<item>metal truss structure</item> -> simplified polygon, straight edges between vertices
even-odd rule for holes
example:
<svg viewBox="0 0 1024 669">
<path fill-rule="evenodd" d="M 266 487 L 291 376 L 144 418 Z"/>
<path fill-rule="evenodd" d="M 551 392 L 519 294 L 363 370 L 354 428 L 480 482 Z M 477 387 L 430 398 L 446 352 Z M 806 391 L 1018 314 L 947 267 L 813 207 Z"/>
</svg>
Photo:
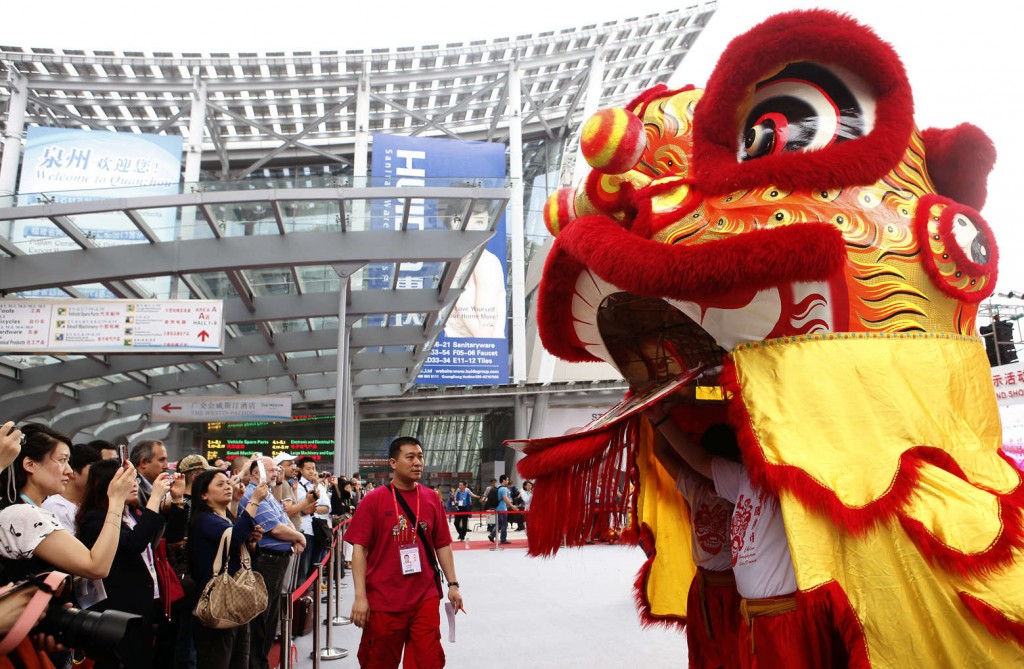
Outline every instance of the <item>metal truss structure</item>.
<svg viewBox="0 0 1024 669">
<path fill-rule="evenodd" d="M 222 355 L 0 355 L 0 398 L 4 419 L 42 419 L 67 432 L 115 438 L 137 433 L 146 423 L 149 396 L 157 394 L 291 394 L 296 407 L 337 406 L 342 439 L 357 435 L 356 404 L 362 399 L 396 396 L 410 390 L 468 275 L 463 258 L 475 262 L 506 206 L 511 245 L 510 274 L 514 381 L 526 383 L 524 183 L 557 167 L 581 122 L 599 106 L 623 104 L 640 91 L 672 76 L 716 8 L 714 1 L 687 10 L 504 39 L 362 52 L 199 54 L 89 52 L 0 46 L 4 143 L 0 161 L 0 290 L 7 298 L 39 289 L 57 289 L 71 297 L 89 297 L 99 288 L 117 297 L 224 299 L 228 339 Z M 110 200 L 19 205 L 15 195 L 24 128 L 30 125 L 183 136 L 185 143 L 183 186 L 177 195 L 139 196 L 129 190 Z M 374 188 L 367 169 L 374 133 L 500 142 L 509 146 L 508 180 L 405 188 Z M 118 216 L 145 241 L 100 246 L 87 232 L 90 216 Z M 414 199 L 435 199 L 448 213 L 447 230 L 412 230 L 406 227 Z M 40 254 L 11 235 L 18 222 L 50 226 L 67 249 Z M 404 213 L 393 231 L 376 230 L 368 223 L 372 201 L 387 197 L 404 201 Z M 402 263 L 437 263 L 438 272 L 432 284 L 411 288 L 402 284 Z M 173 235 L 146 226 L 144 211 L 171 211 L 177 223 Z M 490 211 L 490 228 L 480 231 L 464 230 L 469 212 L 482 205 Z M 375 266 L 390 266 L 391 284 L 384 290 L 371 286 L 370 271 Z"/>
</svg>

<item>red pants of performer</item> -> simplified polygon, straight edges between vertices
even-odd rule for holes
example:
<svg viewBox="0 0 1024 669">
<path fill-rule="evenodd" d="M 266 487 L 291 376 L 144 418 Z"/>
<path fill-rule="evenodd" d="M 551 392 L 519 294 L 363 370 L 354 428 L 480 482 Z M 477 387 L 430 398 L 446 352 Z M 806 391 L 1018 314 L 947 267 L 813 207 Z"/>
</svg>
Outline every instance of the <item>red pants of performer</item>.
<svg viewBox="0 0 1024 669">
<path fill-rule="evenodd" d="M 741 601 L 741 627 L 739 637 L 742 669 L 842 669 L 848 666 L 849 660 L 845 647 L 826 612 L 820 609 L 813 611 L 801 602 L 800 597 L 787 596 Z"/>
<path fill-rule="evenodd" d="M 401 661 L 404 646 L 405 656 L 402 665 L 405 669 L 439 669 L 445 666 L 445 657 L 440 640 L 440 598 L 435 597 L 422 600 L 415 609 L 403 612 L 371 611 L 363 631 L 357 655 L 361 669 L 396 669 Z"/>
<path fill-rule="evenodd" d="M 732 571 L 710 572 L 699 568 L 688 593 L 686 629 L 690 669 L 739 669 L 739 629 L 741 625 L 740 606 L 741 599 L 737 591 Z"/>
</svg>

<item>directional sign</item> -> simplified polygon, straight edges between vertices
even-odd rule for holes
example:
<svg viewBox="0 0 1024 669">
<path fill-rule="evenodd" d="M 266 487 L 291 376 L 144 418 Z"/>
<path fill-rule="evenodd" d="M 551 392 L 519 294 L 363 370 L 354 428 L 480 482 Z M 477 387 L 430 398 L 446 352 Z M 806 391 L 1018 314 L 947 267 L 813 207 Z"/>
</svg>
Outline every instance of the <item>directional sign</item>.
<svg viewBox="0 0 1024 669">
<path fill-rule="evenodd" d="M 119 353 L 176 352 L 222 352 L 224 339 L 223 302 L 219 300 L 164 300 L 0 299 L 0 352 L 57 353 Z"/>
<path fill-rule="evenodd" d="M 290 396 L 165 396 L 152 396 L 151 422 L 232 422 L 253 420 L 290 421 L 292 405 Z"/>
</svg>

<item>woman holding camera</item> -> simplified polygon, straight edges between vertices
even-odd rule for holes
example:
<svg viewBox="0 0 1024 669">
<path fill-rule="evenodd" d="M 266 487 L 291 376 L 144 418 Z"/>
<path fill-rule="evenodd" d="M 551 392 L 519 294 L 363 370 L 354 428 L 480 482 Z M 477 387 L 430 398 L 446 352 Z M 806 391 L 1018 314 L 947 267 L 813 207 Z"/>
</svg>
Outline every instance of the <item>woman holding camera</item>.
<svg viewBox="0 0 1024 669">
<path fill-rule="evenodd" d="M 109 524 L 99 529 L 93 542 L 87 546 L 61 527 L 54 515 L 40 506 L 47 496 L 62 493 L 68 481 L 71 439 L 62 434 L 40 424 L 26 424 L 20 432 L 25 436 L 21 451 L 0 477 L 0 554 L 4 582 L 9 582 L 54 569 L 91 579 L 105 578 L 109 573 L 119 541 L 118 527 Z M 122 506 L 135 481 L 135 470 L 130 466 L 110 478 L 100 492 L 111 505 Z M 12 483 L 16 493 L 13 497 L 7 492 Z"/>
<path fill-rule="evenodd" d="M 192 508 L 189 531 L 189 569 L 200 593 L 212 577 L 213 564 L 224 532 L 230 529 L 228 573 L 233 575 L 240 569 L 240 548 L 249 539 L 256 527 L 255 518 L 259 504 L 269 495 L 269 488 L 262 479 L 236 520 L 229 517 L 227 508 L 233 499 L 233 485 L 224 471 L 210 469 L 200 474 L 192 484 Z M 247 669 L 249 664 L 249 628 L 248 624 L 228 629 L 212 629 L 195 620 L 196 669 Z"/>
<path fill-rule="evenodd" d="M 147 637 L 140 645 L 144 649 L 123 666 L 149 669 L 153 666 L 152 647 L 152 624 L 157 614 L 159 591 L 154 553 L 154 548 L 167 521 L 160 511 L 162 502 L 174 479 L 172 474 L 159 475 L 153 483 L 152 493 L 145 507 L 138 510 L 138 485 L 133 475 L 131 493 L 120 505 L 103 493 L 107 486 L 125 471 L 124 466 L 116 460 L 104 460 L 92 464 L 87 485 L 78 515 L 79 536 L 86 545 L 94 545 L 109 528 L 116 528 L 119 539 L 111 573 L 102 580 L 108 597 L 92 608 L 96 611 L 118 610 L 139 615 L 143 618 L 143 630 Z M 177 486 L 177 500 L 172 493 L 172 504 L 168 512 L 183 514 L 183 486 Z M 181 539 L 168 536 L 168 542 Z"/>
</svg>

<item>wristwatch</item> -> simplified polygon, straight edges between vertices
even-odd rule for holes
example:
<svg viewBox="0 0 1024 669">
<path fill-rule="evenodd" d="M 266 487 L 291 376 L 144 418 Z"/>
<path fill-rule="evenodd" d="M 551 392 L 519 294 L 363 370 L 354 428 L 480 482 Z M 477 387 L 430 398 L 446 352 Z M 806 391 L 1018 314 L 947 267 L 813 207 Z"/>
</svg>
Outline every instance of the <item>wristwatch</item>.
<svg viewBox="0 0 1024 669">
<path fill-rule="evenodd" d="M 449 588 L 454 587 L 460 587 L 458 581 L 451 581 L 453 582 L 449 582 L 448 585 Z"/>
</svg>

